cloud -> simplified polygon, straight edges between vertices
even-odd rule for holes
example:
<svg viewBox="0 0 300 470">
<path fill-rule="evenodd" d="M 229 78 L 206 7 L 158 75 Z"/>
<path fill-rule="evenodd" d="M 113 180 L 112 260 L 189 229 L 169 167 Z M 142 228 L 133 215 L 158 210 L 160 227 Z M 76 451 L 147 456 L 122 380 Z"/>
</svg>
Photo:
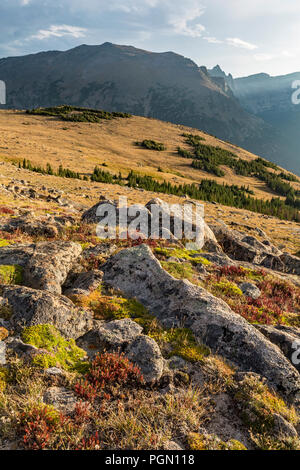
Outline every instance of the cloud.
<svg viewBox="0 0 300 470">
<path fill-rule="evenodd" d="M 226 40 L 227 44 L 234 47 L 241 48 L 249 50 L 254 50 L 258 48 L 259 47 L 251 43 L 245 41 L 239 38 L 227 38 Z"/>
<path fill-rule="evenodd" d="M 222 44 L 223 42 L 223 41 L 218 39 L 215 37 L 210 36 L 206 36 L 202 38 L 208 42 L 208 43 L 215 44 Z"/>
<path fill-rule="evenodd" d="M 37 34 L 31 36 L 30 39 L 37 39 L 42 40 L 47 39 L 51 37 L 56 37 L 60 38 L 61 37 L 68 36 L 76 38 L 80 38 L 85 37 L 85 32 L 88 30 L 85 28 L 75 26 L 63 25 L 52 25 L 47 29 L 43 29 L 39 30 Z"/>
<path fill-rule="evenodd" d="M 175 13 L 169 13 L 173 10 L 169 7 L 171 6 L 169 1 L 165 1 L 166 15 L 168 25 L 171 27 L 176 34 L 193 37 L 201 37 L 206 29 L 204 25 L 198 21 L 200 17 L 204 14 L 206 8 L 202 5 L 199 5 L 199 2 L 191 1 L 188 8 L 185 1 L 184 8 L 177 7 L 173 9 L 177 12 Z"/>
<path fill-rule="evenodd" d="M 31 1 L 32 0 L 21 0 L 21 5 L 24 6 L 28 5 Z"/>
</svg>

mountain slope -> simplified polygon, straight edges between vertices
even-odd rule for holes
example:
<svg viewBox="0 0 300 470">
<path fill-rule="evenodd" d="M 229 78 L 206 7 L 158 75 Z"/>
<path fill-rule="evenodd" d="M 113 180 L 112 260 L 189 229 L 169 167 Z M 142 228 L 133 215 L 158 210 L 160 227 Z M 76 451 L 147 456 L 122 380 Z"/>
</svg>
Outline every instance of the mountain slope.
<svg viewBox="0 0 300 470">
<path fill-rule="evenodd" d="M 270 126 L 243 109 L 230 90 L 224 90 L 216 80 L 211 79 L 205 68 L 200 68 L 192 61 L 174 53 L 153 53 L 127 46 L 120 46 L 107 43 L 100 46 L 80 46 L 65 52 L 47 52 L 23 57 L 0 59 L 0 77 L 7 82 L 7 108 L 29 108 L 39 106 L 53 106 L 63 104 L 77 105 L 131 113 L 148 117 L 152 117 L 197 128 L 247 148 L 253 146 L 260 150 L 260 154 L 266 154 L 276 146 L 276 137 Z"/>
<path fill-rule="evenodd" d="M 300 174 L 300 158 L 298 142 L 298 138 L 300 123 L 300 106 L 296 106 L 292 101 L 292 84 L 296 81 L 300 80 L 300 72 L 281 76 L 273 77 L 264 73 L 256 74 L 251 76 L 234 79 L 231 74 L 227 75 L 218 65 L 208 72 L 212 79 L 217 81 L 222 88 L 229 88 L 245 110 L 263 120 L 271 126 L 276 133 L 276 146 L 270 146 L 267 156 L 274 161 Z M 258 149 L 250 143 L 249 149 L 255 152 L 260 153 Z"/>
</svg>

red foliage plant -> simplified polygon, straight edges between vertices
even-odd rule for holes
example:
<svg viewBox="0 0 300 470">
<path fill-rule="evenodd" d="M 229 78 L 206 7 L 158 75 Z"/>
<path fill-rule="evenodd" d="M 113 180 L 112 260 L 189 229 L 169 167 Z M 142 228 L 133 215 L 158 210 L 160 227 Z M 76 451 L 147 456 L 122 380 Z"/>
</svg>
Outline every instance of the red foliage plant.
<svg viewBox="0 0 300 470">
<path fill-rule="evenodd" d="M 101 398 L 109 401 L 111 389 L 121 385 L 124 386 L 135 386 L 143 383 L 143 377 L 139 368 L 130 362 L 123 354 L 115 353 L 109 353 L 105 352 L 96 356 L 92 363 L 89 371 L 86 375 L 84 379 L 79 382 L 75 385 L 75 390 L 77 394 L 83 398 L 93 401 L 97 398 Z"/>
<path fill-rule="evenodd" d="M 15 214 L 14 210 L 11 209 L 5 206 L 1 206 L 0 209 L 0 214 L 9 215 L 13 215 Z"/>
</svg>

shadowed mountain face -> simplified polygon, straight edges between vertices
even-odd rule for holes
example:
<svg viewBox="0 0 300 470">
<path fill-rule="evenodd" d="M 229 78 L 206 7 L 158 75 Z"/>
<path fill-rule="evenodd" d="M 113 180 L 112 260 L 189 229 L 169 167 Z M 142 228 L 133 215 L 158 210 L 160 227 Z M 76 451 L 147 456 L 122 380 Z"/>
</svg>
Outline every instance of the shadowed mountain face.
<svg viewBox="0 0 300 470">
<path fill-rule="evenodd" d="M 291 164 L 295 152 L 286 149 L 280 130 L 264 117 L 265 110 L 261 112 L 251 105 L 252 97 L 243 91 L 249 86 L 226 76 L 218 66 L 209 73 L 205 67 L 198 67 L 193 61 L 171 52 L 163 53 L 154 53 L 127 46 L 119 46 L 108 43 L 98 46 L 80 46 L 65 52 L 53 51 L 20 57 L 6 58 L 0 60 L 0 79 L 5 81 L 7 86 L 7 108 L 15 108 L 19 109 L 66 104 L 126 112 L 138 115 L 160 119 L 201 129 L 222 139 L 244 147 L 268 159 L 274 160 L 292 170 L 300 172 L 296 164 Z M 283 160 L 282 155 L 289 156 Z"/>
<path fill-rule="evenodd" d="M 7 108 L 30 108 L 38 106 L 51 106 L 65 104 L 102 108 L 112 111 L 121 111 L 143 116 L 156 118 L 201 129 L 225 140 L 250 148 L 252 144 L 260 143 L 263 155 L 267 153 L 268 147 L 264 145 L 265 135 L 272 136 L 270 127 L 261 120 L 251 115 L 241 107 L 238 101 L 233 95 L 230 88 L 225 89 L 221 82 L 210 77 L 205 68 L 199 68 L 193 61 L 171 52 L 163 53 L 153 53 L 126 46 L 118 46 L 108 43 L 98 46 L 80 46 L 65 52 L 47 52 L 23 57 L 0 59 L 0 77 L 7 82 Z"/>
<path fill-rule="evenodd" d="M 284 164 L 286 158 L 286 165 L 300 173 L 300 156 L 299 143 L 300 121 L 300 105 L 295 105 L 292 101 L 292 96 L 293 92 L 292 85 L 295 81 L 300 81 L 300 72 L 284 76 L 272 77 L 266 74 L 261 74 L 234 80 L 234 91 L 235 95 L 245 109 L 263 119 L 281 132 L 281 137 L 280 148 L 284 148 L 285 150 L 281 157 L 281 163 Z"/>
</svg>

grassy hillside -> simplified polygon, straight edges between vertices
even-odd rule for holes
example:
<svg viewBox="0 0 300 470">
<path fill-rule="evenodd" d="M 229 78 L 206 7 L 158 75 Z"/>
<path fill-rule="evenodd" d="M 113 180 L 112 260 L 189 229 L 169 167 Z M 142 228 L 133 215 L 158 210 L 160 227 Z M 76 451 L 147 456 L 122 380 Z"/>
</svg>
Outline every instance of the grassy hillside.
<svg viewBox="0 0 300 470">
<path fill-rule="evenodd" d="M 285 198 L 269 188 L 267 182 L 256 176 L 237 174 L 236 169 L 225 165 L 220 165 L 222 176 L 216 176 L 213 172 L 193 167 L 194 155 L 187 159 L 178 153 L 178 147 L 189 152 L 194 151 L 184 134 L 198 135 L 201 139 L 201 145 L 217 147 L 231 153 L 237 161 L 255 162 L 258 157 L 242 149 L 217 139 L 197 130 L 156 120 L 139 117 L 107 117 L 95 123 L 74 121 L 74 114 L 78 115 L 79 111 L 71 112 L 71 120 L 63 119 L 59 116 L 28 114 L 18 111 L 0 111 L 1 140 L 0 145 L 0 159 L 8 163 L 22 163 L 24 158 L 30 161 L 32 166 L 39 166 L 46 168 L 47 162 L 56 174 L 60 166 L 89 179 L 96 166 L 106 172 L 124 177 L 132 170 L 143 176 L 150 176 L 161 184 L 165 181 L 173 186 L 197 184 L 204 180 L 213 180 L 220 184 L 236 185 L 248 188 L 255 198 L 268 201 L 275 197 Z M 100 193 L 116 198 L 121 194 L 127 195 L 130 202 L 145 202 L 155 195 L 156 189 L 150 192 L 143 192 L 137 188 L 128 188 L 123 186 L 61 178 L 45 174 L 42 181 L 47 181 L 48 186 L 59 187 L 87 205 L 88 199 L 97 200 Z M 263 228 L 268 231 L 268 226 L 272 225 L 273 236 L 277 237 L 294 253 L 299 244 L 297 228 L 299 224 L 294 224 L 296 236 L 287 236 L 284 227 L 286 223 L 250 212 L 237 209 L 231 209 L 220 205 L 206 204 L 207 215 L 221 211 L 223 216 L 230 216 L 234 221 L 251 219 L 255 225 L 259 219 L 263 220 Z M 20 169 L 20 176 L 25 175 L 27 180 L 41 183 L 40 175 L 27 170 Z M 159 151 L 147 148 L 141 143 L 152 141 L 163 145 Z M 284 180 L 296 190 L 300 190 L 300 182 Z M 288 173 L 281 169 L 266 168 L 268 172 L 275 174 Z M 16 170 L 9 166 L 2 166 L 2 174 L 6 169 L 11 176 Z M 164 195 L 164 199 L 178 201 L 182 200 L 175 195 Z"/>
</svg>

